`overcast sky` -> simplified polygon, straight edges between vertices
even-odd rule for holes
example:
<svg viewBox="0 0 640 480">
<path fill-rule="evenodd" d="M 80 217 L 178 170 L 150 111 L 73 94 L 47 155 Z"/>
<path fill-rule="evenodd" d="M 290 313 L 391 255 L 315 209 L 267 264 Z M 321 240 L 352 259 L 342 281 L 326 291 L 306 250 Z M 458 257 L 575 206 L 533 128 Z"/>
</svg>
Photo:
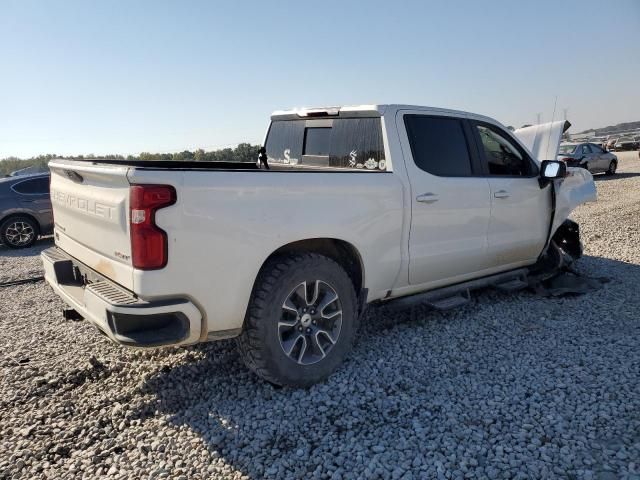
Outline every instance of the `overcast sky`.
<svg viewBox="0 0 640 480">
<path fill-rule="evenodd" d="M 0 1 L 0 159 L 11 155 L 25 157 L 46 153 L 66 154 L 164 152 L 201 148 L 212 149 L 244 142 L 261 143 L 271 111 L 288 107 L 372 103 L 404 103 L 455 108 L 489 115 L 510 126 L 534 123 L 539 112 L 543 121 L 551 121 L 554 99 L 558 96 L 556 118 L 561 118 L 566 107 L 573 131 L 640 119 L 640 0 L 592 1 L 365 1 L 152 1 Z"/>
</svg>

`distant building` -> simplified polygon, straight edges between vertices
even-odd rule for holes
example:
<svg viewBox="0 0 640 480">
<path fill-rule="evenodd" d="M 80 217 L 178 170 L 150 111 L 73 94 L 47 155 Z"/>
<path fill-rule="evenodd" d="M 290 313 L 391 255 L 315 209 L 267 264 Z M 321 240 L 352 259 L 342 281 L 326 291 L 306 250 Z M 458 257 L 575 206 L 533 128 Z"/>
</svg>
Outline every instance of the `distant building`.
<svg viewBox="0 0 640 480">
<path fill-rule="evenodd" d="M 571 140 L 572 141 L 587 140 L 597 135 L 595 130 L 592 131 L 577 133 L 568 134 Z"/>
</svg>

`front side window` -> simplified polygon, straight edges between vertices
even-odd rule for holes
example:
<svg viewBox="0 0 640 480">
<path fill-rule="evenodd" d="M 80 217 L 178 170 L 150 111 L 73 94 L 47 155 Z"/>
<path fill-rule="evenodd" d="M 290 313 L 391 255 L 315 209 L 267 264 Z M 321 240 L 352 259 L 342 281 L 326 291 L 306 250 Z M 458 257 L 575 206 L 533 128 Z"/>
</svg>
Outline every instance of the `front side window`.
<svg viewBox="0 0 640 480">
<path fill-rule="evenodd" d="M 268 161 L 273 164 L 300 167 L 325 167 L 331 169 L 350 169 L 368 171 L 386 171 L 386 164 L 380 118 L 336 118 L 316 120 L 303 119 L 287 120 L 276 120 L 272 122 L 266 141 L 266 146 Z"/>
<path fill-rule="evenodd" d="M 483 125 L 477 124 L 477 128 L 488 169 L 490 175 L 511 176 L 530 176 L 533 172 L 533 166 L 520 149 L 516 147 L 515 143 L 504 134 L 500 133 L 498 129 Z"/>
<path fill-rule="evenodd" d="M 404 119 L 414 161 L 419 168 L 433 175 L 449 177 L 472 176 L 471 160 L 462 121 L 456 118 L 427 116 L 421 115 L 405 115 Z"/>
<path fill-rule="evenodd" d="M 49 194 L 49 181 L 48 177 L 42 178 L 27 180 L 17 183 L 12 186 L 12 189 L 18 193 L 23 194 Z"/>
</svg>

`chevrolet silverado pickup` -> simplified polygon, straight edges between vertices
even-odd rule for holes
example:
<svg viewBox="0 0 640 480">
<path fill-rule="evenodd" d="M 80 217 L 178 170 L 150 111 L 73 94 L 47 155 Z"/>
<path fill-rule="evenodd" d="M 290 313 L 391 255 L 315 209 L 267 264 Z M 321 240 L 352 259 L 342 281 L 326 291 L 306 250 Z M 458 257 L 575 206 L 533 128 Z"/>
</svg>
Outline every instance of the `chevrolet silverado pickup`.
<svg viewBox="0 0 640 480">
<path fill-rule="evenodd" d="M 117 161 L 111 160 L 51 160 L 51 196 L 55 221 L 55 246 L 42 253 L 46 279 L 69 306 L 66 317 L 86 318 L 111 340 L 126 346 L 147 347 L 188 344 L 234 337 L 246 365 L 271 383 L 306 387 L 329 376 L 349 352 L 365 307 L 368 303 L 416 299 L 441 309 L 463 304 L 471 289 L 490 286 L 517 290 L 539 266 L 581 256 L 578 226 L 567 219 L 572 209 L 597 197 L 590 172 L 555 161 L 565 121 L 536 126 L 513 132 L 486 116 L 444 109 L 398 105 L 366 105 L 352 107 L 307 109 L 274 112 L 257 163 Z"/>
</svg>

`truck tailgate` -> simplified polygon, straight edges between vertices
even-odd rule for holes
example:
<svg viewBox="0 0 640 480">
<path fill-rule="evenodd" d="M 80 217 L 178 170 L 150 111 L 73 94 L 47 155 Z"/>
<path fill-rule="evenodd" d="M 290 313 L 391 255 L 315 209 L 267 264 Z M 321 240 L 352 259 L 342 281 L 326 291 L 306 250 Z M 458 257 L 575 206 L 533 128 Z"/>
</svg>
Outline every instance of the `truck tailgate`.
<svg viewBox="0 0 640 480">
<path fill-rule="evenodd" d="M 133 290 L 133 273 L 129 227 L 129 183 L 127 176 L 129 167 L 118 165 L 95 165 L 69 160 L 53 160 L 49 165 L 51 172 L 51 197 L 54 214 L 56 245 L 73 257 L 115 282 L 128 289 Z"/>
</svg>

